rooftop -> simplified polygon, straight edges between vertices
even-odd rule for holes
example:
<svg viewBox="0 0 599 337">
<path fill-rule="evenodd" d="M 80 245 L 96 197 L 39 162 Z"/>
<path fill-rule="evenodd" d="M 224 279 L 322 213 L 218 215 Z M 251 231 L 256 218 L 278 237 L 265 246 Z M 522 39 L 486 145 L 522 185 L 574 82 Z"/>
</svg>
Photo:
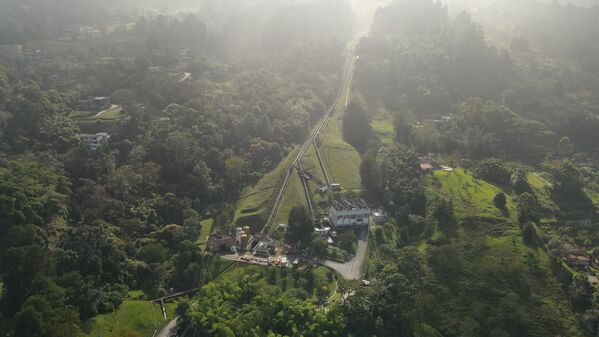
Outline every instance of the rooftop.
<svg viewBox="0 0 599 337">
<path fill-rule="evenodd" d="M 359 198 L 347 200 L 347 199 L 340 198 L 332 201 L 332 207 L 333 207 L 338 211 L 348 211 L 360 209 L 369 209 L 368 205 L 363 199 Z"/>
</svg>

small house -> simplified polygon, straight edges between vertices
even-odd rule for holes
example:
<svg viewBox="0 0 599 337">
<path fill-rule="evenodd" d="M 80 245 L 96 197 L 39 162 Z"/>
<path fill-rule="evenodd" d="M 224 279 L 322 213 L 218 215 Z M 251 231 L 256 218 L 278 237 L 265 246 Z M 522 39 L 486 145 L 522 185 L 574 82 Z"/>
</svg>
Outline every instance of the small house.
<svg viewBox="0 0 599 337">
<path fill-rule="evenodd" d="M 585 256 L 569 254 L 570 255 L 567 255 L 565 259 L 568 265 L 571 266 L 582 267 L 586 267 L 590 266 L 590 261 L 589 257 Z"/>
</svg>

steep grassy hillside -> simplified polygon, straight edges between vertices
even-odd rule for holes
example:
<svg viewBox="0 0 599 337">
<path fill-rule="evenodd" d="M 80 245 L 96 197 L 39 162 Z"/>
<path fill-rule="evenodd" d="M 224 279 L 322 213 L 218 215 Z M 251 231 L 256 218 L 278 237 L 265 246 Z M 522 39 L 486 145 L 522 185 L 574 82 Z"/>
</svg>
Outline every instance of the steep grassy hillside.
<svg viewBox="0 0 599 337">
<path fill-rule="evenodd" d="M 507 212 L 503 212 L 495 207 L 493 203 L 493 199 L 497 193 L 503 192 L 499 188 L 484 181 L 476 178 L 469 174 L 462 168 L 457 168 L 454 172 L 436 171 L 432 175 L 427 177 L 427 183 L 430 191 L 445 198 L 453 201 L 455 208 L 457 217 L 462 219 L 470 216 L 516 220 L 517 213 L 513 199 L 508 197 L 507 204 Z"/>
<path fill-rule="evenodd" d="M 299 147 L 290 152 L 276 167 L 274 170 L 265 175 L 253 186 L 246 188 L 237 203 L 237 208 L 233 222 L 237 226 L 244 226 L 248 225 L 254 227 L 255 230 L 260 228 L 264 223 L 281 184 L 287 171 L 297 154 Z"/>
<path fill-rule="evenodd" d="M 552 272 L 552 261 L 548 254 L 542 249 L 525 245 L 514 219 L 516 214 L 513 196 L 508 196 L 508 215 L 494 208 L 492 198 L 500 189 L 495 186 L 474 178 L 462 169 L 457 169 L 455 173 L 437 172 L 427 179 L 428 197 L 440 196 L 452 200 L 460 223 L 455 233 L 445 233 L 439 238 L 421 244 L 418 249 L 428 264 L 427 280 L 423 285 L 420 306 L 426 324 L 433 326 L 445 335 L 478 336 L 489 333 L 493 336 L 582 336 L 581 331 L 571 310 L 567 296 Z"/>
</svg>

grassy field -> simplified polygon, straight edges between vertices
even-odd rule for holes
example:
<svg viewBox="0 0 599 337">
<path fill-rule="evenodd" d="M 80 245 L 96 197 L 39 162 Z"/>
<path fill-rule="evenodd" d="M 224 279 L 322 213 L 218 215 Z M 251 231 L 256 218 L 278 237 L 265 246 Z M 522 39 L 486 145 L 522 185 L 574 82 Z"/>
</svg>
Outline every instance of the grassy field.
<svg viewBox="0 0 599 337">
<path fill-rule="evenodd" d="M 540 176 L 544 178 L 542 174 L 538 173 L 536 174 L 531 172 L 527 176 L 528 181 L 534 193 L 537 197 L 544 211 L 541 216 L 541 222 L 553 222 L 557 221 L 552 211 L 559 208 L 551 198 L 548 182 L 538 177 Z"/>
<path fill-rule="evenodd" d="M 308 186 L 311 193 L 311 198 L 316 209 L 316 212 L 324 213 L 328 213 L 328 199 L 327 194 L 320 194 L 318 189 L 319 183 L 326 184 L 326 180 L 319 164 L 316 152 L 315 147 L 311 146 L 306 153 L 304 158 L 303 165 L 305 171 L 311 174 L 314 179 L 317 179 L 308 183 Z M 291 209 L 295 206 L 307 206 L 307 202 L 305 198 L 303 187 L 299 178 L 295 172 L 295 176 L 289 186 L 278 213 L 276 217 L 276 223 L 287 223 L 287 219 Z"/>
<path fill-rule="evenodd" d="M 321 154 L 332 183 L 339 183 L 345 191 L 360 191 L 362 188 L 361 178 L 359 172 L 359 168 L 361 161 L 360 155 L 351 145 L 344 141 L 342 134 L 342 119 L 345 111 L 346 103 L 350 100 L 351 90 L 350 86 L 352 75 L 343 86 L 341 97 L 335 113 L 321 133 L 323 142 L 321 149 Z M 355 66 L 355 59 L 350 68 L 349 74 L 352 74 Z"/>
<path fill-rule="evenodd" d="M 178 302 L 173 300 L 165 303 L 167 314 L 167 321 L 163 318 L 160 306 L 149 301 L 139 299 L 143 292 L 137 291 L 132 291 L 126 301 L 122 303 L 119 309 L 112 313 L 100 315 L 86 321 L 82 322 L 82 329 L 84 336 L 91 337 L 112 337 L 114 333 L 125 330 L 138 332 L 144 337 L 152 337 L 155 330 L 159 330 L 164 326 L 175 316 L 175 312 Z M 234 273 L 233 262 L 218 259 L 214 261 L 207 273 L 207 277 L 206 281 L 211 281 L 218 280 L 223 275 Z"/>
<path fill-rule="evenodd" d="M 276 215 L 274 224 L 287 223 L 289 215 L 293 207 L 298 206 L 303 206 L 307 207 L 307 204 L 302 184 L 298 174 L 294 171 L 289 181 L 289 186 L 288 184 L 287 190 L 283 198 L 280 206 Z"/>
<path fill-rule="evenodd" d="M 358 191 L 362 189 L 361 178 L 359 172 L 361 160 L 359 153 L 350 145 L 343 140 L 341 129 L 342 121 L 338 118 L 331 120 L 322 133 L 323 143 L 321 150 L 321 154 L 332 183 L 339 183 L 345 191 Z"/>
<path fill-rule="evenodd" d="M 395 135 L 393 123 L 390 119 L 376 119 L 371 122 L 371 126 L 374 133 L 381 141 L 384 144 L 388 145 L 392 145 L 394 142 Z"/>
<path fill-rule="evenodd" d="M 114 121 L 118 120 L 124 116 L 122 112 L 122 108 L 119 106 L 110 109 L 106 111 L 99 116 L 95 117 L 99 112 L 95 111 L 73 111 L 69 116 L 69 118 L 73 119 L 78 122 L 89 122 L 98 120 L 107 121 Z"/>
<path fill-rule="evenodd" d="M 70 113 L 68 117 L 72 119 L 80 119 L 92 116 L 96 113 L 93 112 L 85 111 L 74 111 Z"/>
<path fill-rule="evenodd" d="M 322 266 L 315 266 L 295 269 L 276 267 L 262 267 L 244 264 L 239 264 L 237 268 L 231 269 L 222 275 L 216 282 L 220 280 L 243 278 L 247 275 L 252 274 L 261 276 L 255 283 L 269 284 L 277 286 L 284 292 L 294 289 L 302 289 L 307 291 L 309 296 L 315 300 L 318 298 L 317 292 L 318 288 L 325 287 L 328 293 L 332 293 L 335 288 L 336 281 L 333 272 L 327 268 Z"/>
<path fill-rule="evenodd" d="M 104 112 L 101 116 L 100 114 L 99 119 L 104 120 L 116 120 L 122 118 L 123 116 L 121 107 L 117 107 Z"/>
<path fill-rule="evenodd" d="M 514 201 L 508 195 L 507 202 L 507 215 L 495 207 L 493 203 L 493 199 L 497 193 L 501 192 L 501 189 L 482 180 L 477 179 L 460 168 L 456 168 L 455 172 L 435 171 L 432 176 L 427 176 L 427 183 L 430 191 L 436 192 L 443 197 L 453 201 L 457 217 L 462 219 L 466 217 L 472 216 L 494 218 L 504 218 L 515 219 L 517 212 Z"/>
<path fill-rule="evenodd" d="M 160 305 L 152 303 L 148 301 L 135 299 L 140 293 L 132 292 L 129 300 L 125 301 L 118 310 L 112 313 L 97 316 L 82 323 L 82 329 L 85 336 L 94 337 L 110 337 L 115 333 L 124 330 L 134 331 L 139 333 L 144 337 L 152 337 L 155 330 L 163 327 L 168 321 L 164 319 L 161 312 Z M 177 304 L 174 302 L 166 304 L 168 318 L 172 318 Z"/>
<path fill-rule="evenodd" d="M 206 247 L 207 242 L 207 238 L 212 232 L 213 227 L 214 223 L 214 219 L 210 218 L 210 219 L 203 220 L 201 223 L 201 229 L 198 241 L 198 243 L 203 251 Z"/>
<path fill-rule="evenodd" d="M 498 187 L 476 179 L 462 169 L 457 169 L 455 173 L 436 172 L 426 180 L 429 197 L 439 196 L 453 200 L 460 223 L 455 233 L 447 234 L 437 231 L 432 237 L 413 244 L 435 276 L 427 280 L 435 285 L 429 289 L 423 288 L 419 298 L 426 305 L 433 303 L 439 308 L 437 315 L 442 314 L 442 320 L 455 328 L 463 335 L 467 335 L 468 328 L 463 322 L 472 320 L 486 322 L 486 318 L 505 310 L 502 306 L 508 303 L 511 308 L 516 308 L 526 314 L 527 320 L 525 324 L 529 336 L 582 336 L 570 307 L 567 295 L 552 272 L 550 258 L 545 250 L 525 245 L 515 218 L 516 213 L 512 194 L 508 196 L 509 215 L 503 214 L 493 206 L 492 199 L 497 192 L 501 191 Z M 381 244 L 371 234 L 372 251 L 369 261 L 386 260 L 385 251 L 377 251 Z M 395 242 L 394 234 L 386 230 L 381 237 L 384 242 Z M 539 182 L 531 179 L 534 191 L 543 187 Z M 439 246 L 438 239 L 446 234 L 449 239 Z M 445 269 L 452 265 L 455 269 Z"/>
<path fill-rule="evenodd" d="M 267 213 L 274 199 L 287 170 L 291 165 L 299 150 L 297 147 L 295 150 L 290 152 L 287 157 L 280 162 L 275 169 L 262 177 L 256 184 L 245 189 L 237 203 L 237 209 L 235 214 L 234 223 L 237 226 L 243 226 L 247 225 L 252 226 L 254 231 L 259 228 L 263 223 L 268 215 Z"/>
</svg>

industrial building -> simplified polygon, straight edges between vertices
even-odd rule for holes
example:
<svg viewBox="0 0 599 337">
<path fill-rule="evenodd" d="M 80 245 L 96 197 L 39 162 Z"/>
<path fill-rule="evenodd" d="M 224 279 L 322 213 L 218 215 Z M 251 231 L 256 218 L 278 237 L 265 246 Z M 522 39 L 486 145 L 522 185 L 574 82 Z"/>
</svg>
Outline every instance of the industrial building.
<svg viewBox="0 0 599 337">
<path fill-rule="evenodd" d="M 370 220 L 371 210 L 366 202 L 362 199 L 352 199 L 348 200 L 344 199 L 337 199 L 332 201 L 329 213 L 330 222 L 337 228 L 343 227 L 366 226 L 370 225 Z"/>
</svg>

